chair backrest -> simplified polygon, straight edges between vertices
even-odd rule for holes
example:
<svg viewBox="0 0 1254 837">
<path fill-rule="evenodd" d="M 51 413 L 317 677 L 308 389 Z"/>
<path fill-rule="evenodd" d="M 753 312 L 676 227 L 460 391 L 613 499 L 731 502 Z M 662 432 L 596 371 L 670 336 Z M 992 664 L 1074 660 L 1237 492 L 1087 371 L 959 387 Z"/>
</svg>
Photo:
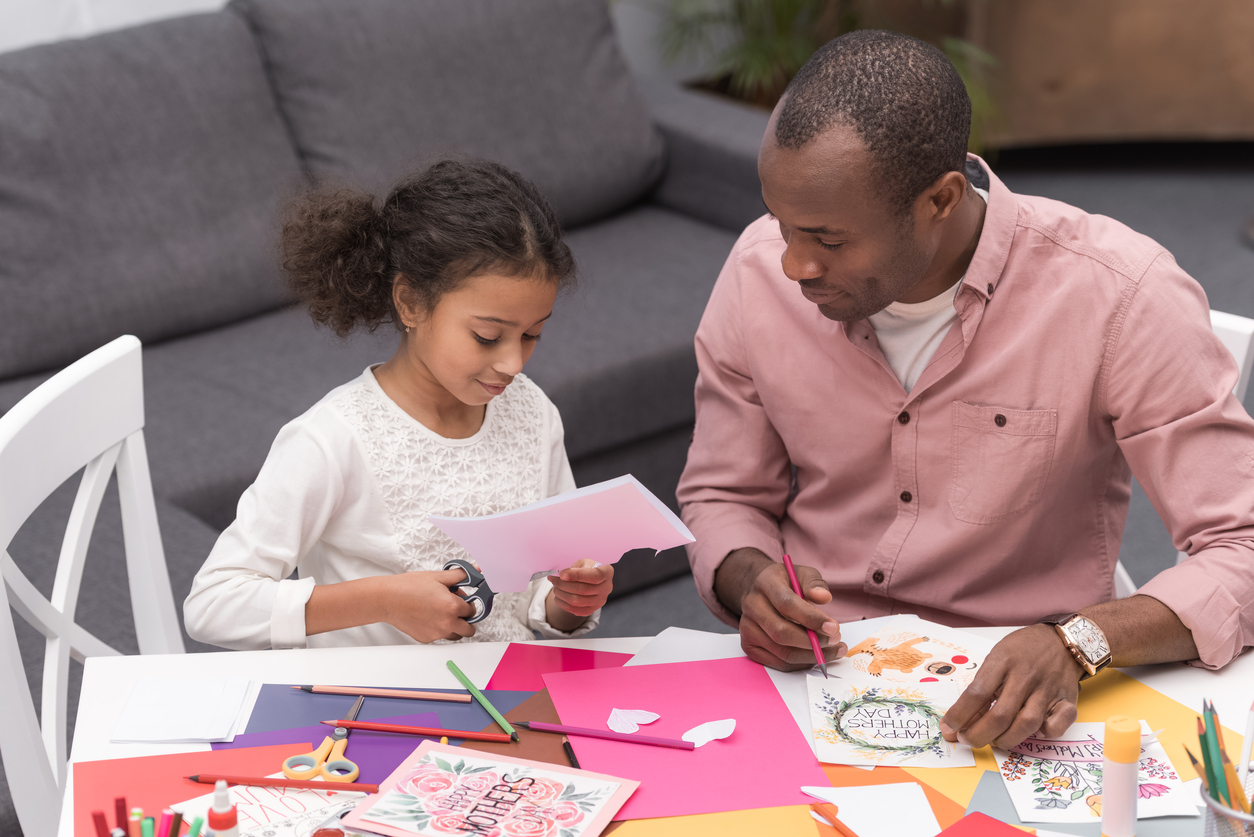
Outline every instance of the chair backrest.
<svg viewBox="0 0 1254 837">
<path fill-rule="evenodd" d="M 108 480 L 116 469 L 132 608 L 140 653 L 180 653 L 184 650 L 159 533 L 142 431 L 144 420 L 140 340 L 126 335 L 89 354 L 46 381 L 0 419 L 0 566 L 10 606 L 46 637 L 42 695 L 42 731 L 37 721 L 9 607 L 0 616 L 0 725 L 0 754 L 19 821 L 27 837 L 56 834 L 67 767 L 66 718 L 70 659 L 119 653 L 73 622 L 88 543 Z M 79 469 L 84 469 L 62 545 L 51 596 L 46 599 L 26 577 L 7 552 L 14 535 L 35 509 Z"/>
</svg>

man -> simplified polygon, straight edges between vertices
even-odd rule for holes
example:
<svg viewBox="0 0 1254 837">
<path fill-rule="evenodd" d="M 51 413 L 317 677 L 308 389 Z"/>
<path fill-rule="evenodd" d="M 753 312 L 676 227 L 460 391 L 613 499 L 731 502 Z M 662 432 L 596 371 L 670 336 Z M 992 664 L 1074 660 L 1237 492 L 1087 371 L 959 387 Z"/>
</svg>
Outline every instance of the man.
<svg viewBox="0 0 1254 837">
<path fill-rule="evenodd" d="M 801 70 L 772 116 L 758 157 L 766 215 L 745 229 L 719 277 L 696 338 L 699 369 L 696 430 L 679 494 L 685 520 L 697 538 L 689 554 L 700 593 L 715 615 L 740 628 L 745 653 L 767 666 L 794 670 L 814 663 L 804 628 L 818 631 L 830 660 L 844 655 L 839 622 L 905 612 L 954 625 L 1029 625 L 1001 641 L 942 723 L 947 737 L 1010 748 L 1032 734 L 1059 735 L 1075 720 L 1079 680 L 1104 666 L 1194 660 L 1215 669 L 1254 643 L 1254 424 L 1233 396 L 1236 364 L 1210 330 L 1206 296 L 1162 247 L 1116 222 L 1049 200 L 1012 194 L 979 159 L 965 155 L 971 108 L 962 82 L 943 54 L 922 42 L 886 32 L 856 32 L 827 43 Z M 1130 495 L 1130 474 L 1136 474 L 1189 560 L 1159 575 L 1131 598 L 1115 600 L 1112 579 Z M 805 598 L 794 595 L 779 560 L 788 551 L 796 563 Z"/>
</svg>

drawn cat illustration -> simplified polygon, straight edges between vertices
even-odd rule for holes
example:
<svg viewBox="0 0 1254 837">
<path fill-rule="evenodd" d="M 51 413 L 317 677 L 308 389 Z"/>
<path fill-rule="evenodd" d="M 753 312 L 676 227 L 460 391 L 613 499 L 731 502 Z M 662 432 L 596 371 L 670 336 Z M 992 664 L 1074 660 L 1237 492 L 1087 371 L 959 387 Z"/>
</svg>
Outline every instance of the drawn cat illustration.
<svg viewBox="0 0 1254 837">
<path fill-rule="evenodd" d="M 848 658 L 860 653 L 867 653 L 873 657 L 866 672 L 874 676 L 881 676 L 884 669 L 896 670 L 904 674 L 908 674 L 933 656 L 915 649 L 914 645 L 927 641 L 928 637 L 915 637 L 890 648 L 878 647 L 878 637 L 869 637 L 856 645 L 848 651 Z"/>
</svg>

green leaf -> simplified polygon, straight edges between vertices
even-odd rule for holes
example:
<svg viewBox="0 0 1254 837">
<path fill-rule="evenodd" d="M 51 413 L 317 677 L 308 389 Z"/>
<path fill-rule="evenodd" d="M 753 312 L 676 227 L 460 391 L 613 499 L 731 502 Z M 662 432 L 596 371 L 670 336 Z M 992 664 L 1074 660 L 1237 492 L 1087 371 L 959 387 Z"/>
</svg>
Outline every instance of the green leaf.
<svg viewBox="0 0 1254 837">
<path fill-rule="evenodd" d="M 1085 789 L 1079 789 L 1074 792 L 1071 796 L 1071 800 L 1077 800 L 1085 795 Z"/>
<path fill-rule="evenodd" d="M 435 764 L 442 770 L 449 773 L 455 772 L 453 767 L 446 761 L 437 756 L 434 759 Z"/>
</svg>

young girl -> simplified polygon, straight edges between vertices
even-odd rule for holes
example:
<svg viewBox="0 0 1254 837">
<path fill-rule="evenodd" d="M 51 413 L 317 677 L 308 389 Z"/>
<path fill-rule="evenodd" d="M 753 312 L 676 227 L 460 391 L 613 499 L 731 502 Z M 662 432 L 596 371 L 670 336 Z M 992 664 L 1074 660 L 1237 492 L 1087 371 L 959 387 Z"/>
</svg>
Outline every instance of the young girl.
<svg viewBox="0 0 1254 837">
<path fill-rule="evenodd" d="M 255 483 L 241 496 L 235 521 L 219 538 L 184 604 L 187 632 L 196 640 L 237 649 L 533 638 L 532 628 L 551 638 L 590 632 L 612 587 L 613 568 L 585 560 L 518 593 L 497 594 L 490 616 L 471 626 L 474 607 L 449 589 L 466 576 L 460 569 L 441 571 L 446 560 L 470 556 L 427 521 L 427 515 L 476 516 L 504 511 L 575 488 L 564 446 L 560 414 L 538 387 L 521 374 L 552 311 L 558 288 L 573 279 L 574 264 L 553 212 L 534 185 L 502 166 L 484 161 L 443 161 L 397 185 L 378 209 L 367 194 L 314 193 L 297 206 L 283 229 L 284 265 L 292 288 L 317 320 L 344 338 L 356 329 L 395 323 L 401 339 L 393 358 L 335 390 L 281 430 Z"/>
</svg>

